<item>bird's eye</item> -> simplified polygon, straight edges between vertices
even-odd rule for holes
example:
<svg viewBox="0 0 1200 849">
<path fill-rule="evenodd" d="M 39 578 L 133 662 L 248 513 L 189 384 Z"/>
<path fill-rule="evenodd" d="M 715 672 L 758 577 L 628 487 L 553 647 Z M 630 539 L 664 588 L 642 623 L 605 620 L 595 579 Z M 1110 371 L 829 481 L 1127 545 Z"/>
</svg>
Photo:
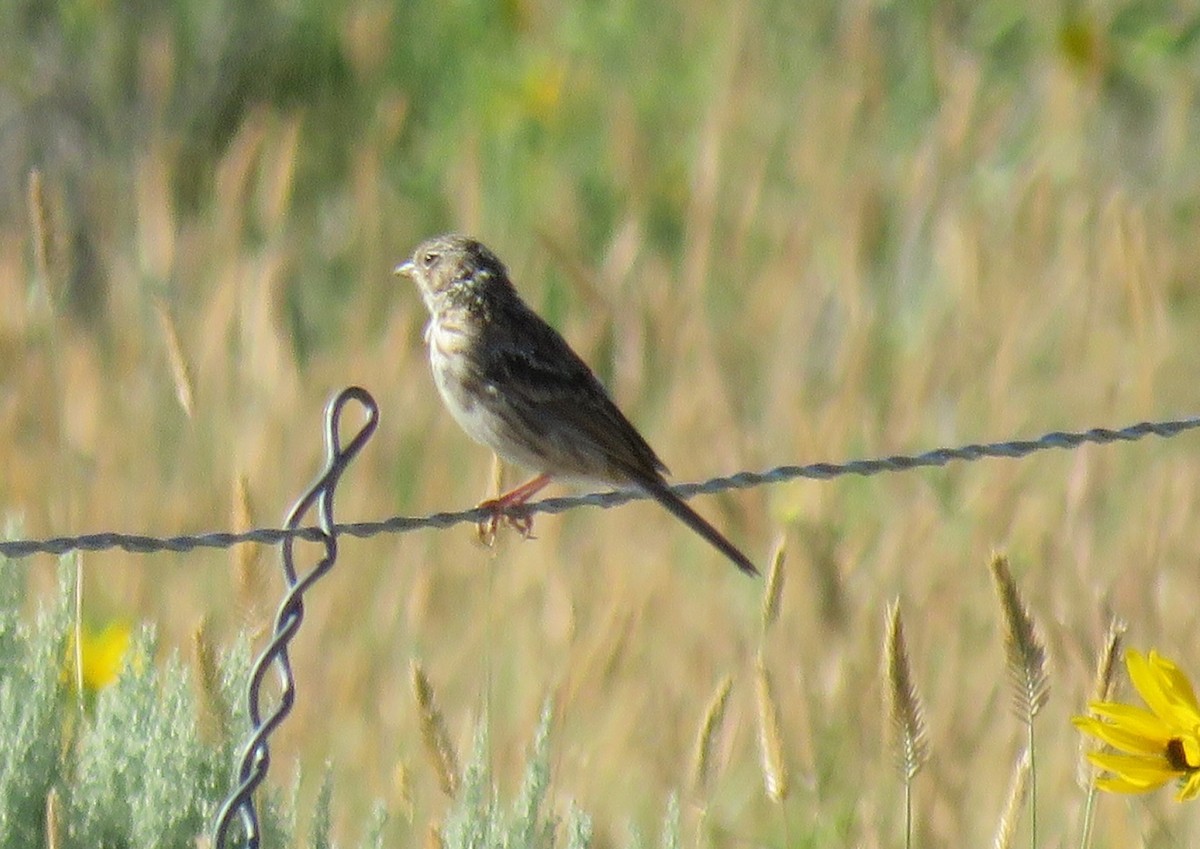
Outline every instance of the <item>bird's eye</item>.
<svg viewBox="0 0 1200 849">
<path fill-rule="evenodd" d="M 427 267 L 431 266 L 439 259 L 439 253 L 432 251 L 427 251 L 422 255 L 421 260 L 422 264 Z"/>
</svg>

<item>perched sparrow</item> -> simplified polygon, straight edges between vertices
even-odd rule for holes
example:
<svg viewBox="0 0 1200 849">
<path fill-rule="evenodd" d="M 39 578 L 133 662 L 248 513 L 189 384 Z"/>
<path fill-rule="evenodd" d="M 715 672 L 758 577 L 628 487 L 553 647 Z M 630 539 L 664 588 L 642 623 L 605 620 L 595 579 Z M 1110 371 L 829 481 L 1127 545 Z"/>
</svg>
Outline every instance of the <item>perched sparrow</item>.
<svg viewBox="0 0 1200 849">
<path fill-rule="evenodd" d="M 435 384 L 452 415 L 471 437 L 490 448 L 504 460 L 538 473 L 530 481 L 483 505 L 494 513 L 487 527 L 493 533 L 502 518 L 528 536 L 532 519 L 513 513 L 553 479 L 641 488 L 713 545 L 747 574 L 757 575 L 756 567 L 731 542 L 669 489 L 664 477 L 667 468 L 609 397 L 600 382 L 564 339 L 521 300 L 502 262 L 482 243 L 461 235 L 444 235 L 423 242 L 394 272 L 413 278 L 432 317 L 425 332 Z"/>
</svg>

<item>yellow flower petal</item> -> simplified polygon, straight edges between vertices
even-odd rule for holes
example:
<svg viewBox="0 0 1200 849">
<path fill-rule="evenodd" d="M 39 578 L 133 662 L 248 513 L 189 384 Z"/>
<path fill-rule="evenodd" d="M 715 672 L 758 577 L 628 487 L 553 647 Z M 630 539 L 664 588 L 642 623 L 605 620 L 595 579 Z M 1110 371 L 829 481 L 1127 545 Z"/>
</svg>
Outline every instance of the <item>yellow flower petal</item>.
<svg viewBox="0 0 1200 849">
<path fill-rule="evenodd" d="M 1139 794 L 1149 792 L 1162 786 L 1165 781 L 1148 785 L 1134 783 L 1119 777 L 1106 777 L 1097 779 L 1096 784 L 1097 788 L 1105 792 L 1131 794 Z"/>
<path fill-rule="evenodd" d="M 1149 660 L 1135 650 L 1130 650 L 1126 656 L 1127 669 L 1132 682 L 1149 709 L 1171 727 L 1190 732 L 1200 725 L 1200 711 L 1195 704 L 1195 697 L 1186 679 L 1174 664 L 1152 651 Z"/>
<path fill-rule="evenodd" d="M 1178 775 L 1176 771 L 1171 769 L 1165 758 L 1156 758 L 1108 753 L 1088 753 L 1088 760 L 1096 766 L 1127 782 L 1131 786 L 1139 787 L 1141 792 L 1157 788 Z M 1131 790 L 1123 792 L 1136 792 Z"/>
<path fill-rule="evenodd" d="M 1089 704 L 1089 709 L 1099 717 L 1111 721 L 1101 724 L 1109 728 L 1118 728 L 1123 733 L 1140 738 L 1143 743 L 1135 748 L 1129 748 L 1114 742 L 1113 744 L 1128 751 L 1142 751 L 1161 752 L 1172 735 L 1172 730 L 1157 716 L 1141 708 L 1109 702 L 1094 702 Z"/>
<path fill-rule="evenodd" d="M 1153 737 L 1126 728 L 1119 724 L 1101 721 L 1092 717 L 1079 716 L 1072 719 L 1073 724 L 1079 729 L 1124 752 L 1132 754 L 1161 756 L 1165 752 L 1166 740 Z"/>
<path fill-rule="evenodd" d="M 1188 707 L 1193 718 L 1200 719 L 1200 706 L 1190 682 L 1175 663 L 1159 655 L 1157 651 L 1151 650 L 1149 654 L 1150 665 L 1157 671 L 1166 688 L 1180 705 Z"/>
<path fill-rule="evenodd" d="M 1188 767 L 1195 768 L 1200 768 L 1200 739 L 1194 736 L 1185 736 L 1179 739 L 1182 744 L 1184 757 Z"/>
</svg>

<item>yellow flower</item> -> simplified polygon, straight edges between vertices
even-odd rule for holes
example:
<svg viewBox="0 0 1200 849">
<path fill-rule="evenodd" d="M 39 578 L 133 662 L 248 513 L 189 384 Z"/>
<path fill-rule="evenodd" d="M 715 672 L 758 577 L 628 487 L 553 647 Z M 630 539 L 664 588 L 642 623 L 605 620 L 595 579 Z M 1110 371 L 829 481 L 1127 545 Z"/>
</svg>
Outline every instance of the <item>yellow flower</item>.
<svg viewBox="0 0 1200 849">
<path fill-rule="evenodd" d="M 93 630 L 86 627 L 82 630 L 81 649 L 82 684 L 85 692 L 95 693 L 113 683 L 122 670 L 131 639 L 131 627 L 126 621 L 112 621 L 99 630 Z M 77 679 L 74 673 L 76 656 L 74 642 L 74 632 L 71 633 L 67 649 L 67 667 L 63 672 L 73 684 Z"/>
<path fill-rule="evenodd" d="M 1181 786 L 1177 796 L 1179 802 L 1200 796 L 1200 705 L 1188 679 L 1175 664 L 1151 650 L 1147 658 L 1133 649 L 1125 654 L 1129 677 L 1148 709 L 1112 702 L 1091 702 L 1088 709 L 1096 716 L 1075 716 L 1071 722 L 1080 729 L 1121 752 L 1090 752 L 1087 756 L 1091 763 L 1110 774 L 1096 781 L 1099 789 L 1118 793 L 1142 793 L 1156 789 L 1172 779 L 1179 779 Z"/>
<path fill-rule="evenodd" d="M 534 64 L 525 74 L 521 83 L 521 101 L 526 112 L 529 116 L 543 124 L 549 124 L 556 118 L 562 98 L 566 76 L 566 69 L 561 63 L 542 61 Z"/>
</svg>

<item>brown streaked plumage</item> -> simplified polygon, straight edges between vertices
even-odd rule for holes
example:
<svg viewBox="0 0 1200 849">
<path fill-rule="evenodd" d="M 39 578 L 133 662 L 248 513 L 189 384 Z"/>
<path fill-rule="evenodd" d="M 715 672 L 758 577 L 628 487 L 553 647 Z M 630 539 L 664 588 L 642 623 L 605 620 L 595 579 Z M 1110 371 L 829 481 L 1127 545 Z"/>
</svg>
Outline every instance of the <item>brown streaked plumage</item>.
<svg viewBox="0 0 1200 849">
<path fill-rule="evenodd" d="M 669 488 L 664 476 L 666 467 L 609 396 L 595 375 L 559 334 L 522 301 L 499 258 L 479 241 L 452 233 L 426 240 L 395 271 L 413 278 L 431 315 L 425 334 L 435 384 L 452 415 L 472 438 L 494 450 L 502 459 L 538 473 L 531 481 L 484 505 L 494 510 L 493 529 L 502 517 L 528 534 L 530 521 L 510 514 L 553 479 L 642 488 L 748 574 L 758 574 L 750 560 Z"/>
</svg>

